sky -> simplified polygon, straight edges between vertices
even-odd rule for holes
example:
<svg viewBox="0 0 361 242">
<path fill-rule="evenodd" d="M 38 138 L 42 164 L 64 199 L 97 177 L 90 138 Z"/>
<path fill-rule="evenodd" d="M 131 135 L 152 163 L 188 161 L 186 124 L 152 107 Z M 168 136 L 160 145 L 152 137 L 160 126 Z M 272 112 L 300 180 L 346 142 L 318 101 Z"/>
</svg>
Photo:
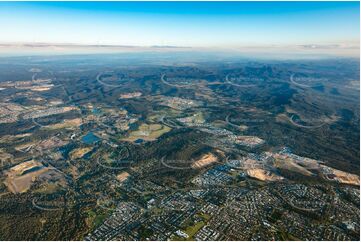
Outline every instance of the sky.
<svg viewBox="0 0 361 242">
<path fill-rule="evenodd" d="M 211 48 L 239 48 L 247 46 L 284 46 L 309 45 L 313 48 L 320 46 L 338 46 L 345 47 L 359 45 L 360 27 L 360 7 L 359 2 L 0 2 L 0 43 L 60 43 L 89 45 L 169 46 Z"/>
</svg>

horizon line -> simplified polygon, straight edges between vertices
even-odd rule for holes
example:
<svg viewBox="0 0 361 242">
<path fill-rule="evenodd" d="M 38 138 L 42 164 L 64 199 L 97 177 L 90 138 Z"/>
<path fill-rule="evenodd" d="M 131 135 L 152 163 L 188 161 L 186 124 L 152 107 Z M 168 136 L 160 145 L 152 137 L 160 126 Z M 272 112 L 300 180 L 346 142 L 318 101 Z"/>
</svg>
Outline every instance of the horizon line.
<svg viewBox="0 0 361 242">
<path fill-rule="evenodd" d="M 92 47 L 103 48 L 101 47 L 109 48 L 107 47 L 116 48 L 163 48 L 186 49 L 218 49 L 251 48 L 258 48 L 262 47 L 265 48 L 300 47 L 315 49 L 324 48 L 328 49 L 332 48 L 355 49 L 360 48 L 360 42 L 350 43 L 335 43 L 323 44 L 319 43 L 291 44 L 270 44 L 246 45 L 220 46 L 188 46 L 166 45 L 157 44 L 153 45 L 137 45 L 115 44 L 92 44 L 68 42 L 69 43 L 63 42 L 16 42 L 18 41 L 10 42 L 6 41 L 2 42 L 0 41 L 0 46 L 12 47 L 10 46 L 19 47 L 56 47 Z"/>
</svg>

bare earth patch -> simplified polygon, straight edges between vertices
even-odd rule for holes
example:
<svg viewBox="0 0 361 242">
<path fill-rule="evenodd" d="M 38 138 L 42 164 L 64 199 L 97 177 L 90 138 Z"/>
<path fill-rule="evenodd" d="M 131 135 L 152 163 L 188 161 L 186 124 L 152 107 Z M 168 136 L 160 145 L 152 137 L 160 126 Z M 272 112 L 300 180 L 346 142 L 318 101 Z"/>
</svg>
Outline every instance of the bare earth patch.
<svg viewBox="0 0 361 242">
<path fill-rule="evenodd" d="M 254 147 L 263 144 L 265 142 L 264 140 L 258 137 L 254 136 L 237 136 L 235 141 L 236 143 L 250 147 Z"/>
<path fill-rule="evenodd" d="M 133 131 L 131 132 L 128 137 L 122 139 L 122 140 L 127 141 L 133 142 L 137 140 L 138 139 L 142 139 L 146 141 L 153 141 L 155 140 L 162 135 L 170 131 L 172 129 L 167 126 L 159 124 L 143 124 L 137 129 L 139 130 Z"/>
<path fill-rule="evenodd" d="M 325 179 L 333 181 L 338 181 L 336 182 L 347 184 L 360 186 L 360 180 L 359 176 L 342 171 L 332 168 L 322 165 L 321 167 L 321 171 Z"/>
<path fill-rule="evenodd" d="M 142 96 L 142 93 L 140 92 L 133 92 L 131 93 L 125 93 L 120 95 L 120 99 L 127 99 L 134 98 Z"/>
<path fill-rule="evenodd" d="M 275 174 L 270 171 L 269 171 L 262 169 L 250 169 L 246 171 L 249 176 L 257 179 L 263 181 L 280 181 L 284 179 L 284 178 Z"/>
<path fill-rule="evenodd" d="M 208 153 L 208 154 L 203 155 L 200 159 L 196 161 L 192 164 L 192 168 L 198 169 L 209 165 L 215 162 L 217 162 L 218 158 L 214 155 L 212 153 Z"/>
<path fill-rule="evenodd" d="M 123 182 L 130 176 L 130 174 L 126 172 L 123 172 L 117 175 L 117 177 L 118 181 Z"/>
<path fill-rule="evenodd" d="M 91 147 L 84 147 L 86 148 L 82 148 L 74 149 L 74 150 L 70 152 L 70 158 L 73 159 L 77 159 L 81 158 L 88 153 L 94 149 Z"/>
<path fill-rule="evenodd" d="M 75 118 L 77 119 L 64 120 L 60 123 L 55 124 L 46 126 L 45 128 L 48 129 L 61 129 L 65 128 L 70 129 L 77 127 L 79 127 L 82 123 L 82 119 L 80 118 Z"/>
<path fill-rule="evenodd" d="M 62 180 L 61 174 L 51 167 L 44 167 L 41 163 L 34 160 L 29 160 L 31 161 L 24 162 L 18 165 L 11 168 L 5 172 L 6 178 L 4 183 L 7 187 L 10 192 L 15 193 L 22 193 L 27 191 L 35 181 L 40 180 L 44 181 L 45 180 L 58 180 L 58 181 Z"/>
</svg>

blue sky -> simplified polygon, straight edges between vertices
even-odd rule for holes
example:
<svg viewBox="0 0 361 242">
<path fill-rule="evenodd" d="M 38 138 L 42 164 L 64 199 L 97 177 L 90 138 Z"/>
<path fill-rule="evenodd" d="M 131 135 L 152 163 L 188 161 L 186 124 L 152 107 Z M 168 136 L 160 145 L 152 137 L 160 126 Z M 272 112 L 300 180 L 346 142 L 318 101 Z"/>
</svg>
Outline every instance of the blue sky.
<svg viewBox="0 0 361 242">
<path fill-rule="evenodd" d="M 321 45 L 342 44 L 354 44 L 359 42 L 359 2 L 107 2 L 0 2 L 0 42 L 35 42 L 58 43 L 130 45 L 142 46 L 163 45 L 201 47 L 225 47 L 284 45 L 301 45 L 314 44 Z"/>
</svg>

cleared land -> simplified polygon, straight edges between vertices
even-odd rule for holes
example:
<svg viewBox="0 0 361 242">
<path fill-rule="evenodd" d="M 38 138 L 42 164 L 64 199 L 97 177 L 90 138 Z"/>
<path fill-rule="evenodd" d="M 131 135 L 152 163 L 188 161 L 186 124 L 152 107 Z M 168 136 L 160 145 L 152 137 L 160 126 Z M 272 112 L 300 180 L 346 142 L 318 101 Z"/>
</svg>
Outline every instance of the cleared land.
<svg viewBox="0 0 361 242">
<path fill-rule="evenodd" d="M 218 161 L 218 158 L 214 155 L 211 153 L 210 153 L 203 155 L 201 158 L 192 164 L 192 168 L 196 168 L 196 169 L 204 167 L 209 165 L 213 163 Z"/>
<path fill-rule="evenodd" d="M 93 148 L 91 147 L 84 147 L 86 148 L 82 148 L 74 149 L 74 150 L 70 152 L 70 155 L 69 153 L 71 159 L 77 159 L 81 158 L 85 155 L 93 150 Z"/>
<path fill-rule="evenodd" d="M 117 180 L 121 182 L 123 182 L 131 175 L 127 172 L 121 172 L 121 173 L 117 175 Z"/>
<path fill-rule="evenodd" d="M 262 169 L 249 169 L 251 170 L 247 170 L 247 174 L 251 177 L 255 178 L 262 181 L 279 181 L 283 180 L 283 177 L 277 175 L 269 171 Z"/>
<path fill-rule="evenodd" d="M 4 183 L 7 187 L 10 192 L 15 193 L 22 193 L 27 191 L 35 181 L 40 180 L 61 180 L 62 178 L 61 174 L 57 172 L 57 171 L 50 167 L 44 167 L 41 163 L 34 160 L 29 160 L 31 161 L 24 162 L 18 165 L 11 168 L 5 172 L 6 178 Z"/>
<path fill-rule="evenodd" d="M 75 118 L 77 119 L 64 120 L 60 123 L 49 125 L 44 127 L 45 129 L 49 129 L 53 130 L 58 129 L 73 129 L 80 126 L 82 123 L 82 119 L 80 118 Z"/>
<path fill-rule="evenodd" d="M 170 131 L 172 129 L 164 125 L 158 124 L 142 124 L 137 130 L 130 133 L 129 136 L 121 140 L 133 142 L 139 139 L 141 139 L 147 141 L 153 141 L 155 140 L 162 135 Z"/>
</svg>

